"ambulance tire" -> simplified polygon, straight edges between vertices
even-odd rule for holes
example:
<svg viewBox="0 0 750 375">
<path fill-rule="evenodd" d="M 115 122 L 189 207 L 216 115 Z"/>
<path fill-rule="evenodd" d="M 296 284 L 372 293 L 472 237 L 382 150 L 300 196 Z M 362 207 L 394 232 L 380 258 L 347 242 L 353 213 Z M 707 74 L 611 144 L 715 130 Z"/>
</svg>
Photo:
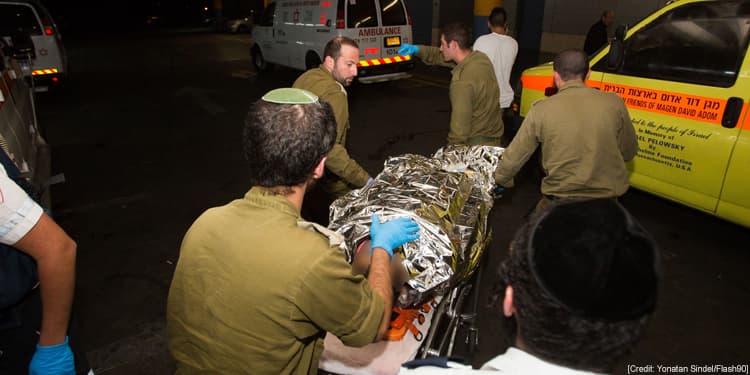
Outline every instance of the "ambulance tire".
<svg viewBox="0 0 750 375">
<path fill-rule="evenodd" d="M 306 55 L 305 61 L 307 70 L 318 67 L 321 63 L 321 60 L 317 53 L 313 51 L 308 51 Z"/>
<path fill-rule="evenodd" d="M 252 64 L 257 72 L 264 72 L 270 70 L 271 64 L 266 61 L 259 47 L 256 45 L 251 48 L 251 58 Z"/>
</svg>

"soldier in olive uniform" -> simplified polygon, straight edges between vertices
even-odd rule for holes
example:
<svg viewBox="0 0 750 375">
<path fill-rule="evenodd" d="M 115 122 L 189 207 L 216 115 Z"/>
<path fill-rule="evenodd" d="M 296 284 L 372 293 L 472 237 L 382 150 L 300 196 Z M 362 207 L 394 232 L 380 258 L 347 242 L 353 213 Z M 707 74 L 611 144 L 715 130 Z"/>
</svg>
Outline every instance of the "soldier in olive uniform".
<svg viewBox="0 0 750 375">
<path fill-rule="evenodd" d="M 310 69 L 303 74 L 294 82 L 293 87 L 308 90 L 331 104 L 335 115 L 337 127 L 336 141 L 333 148 L 329 154 L 325 167 L 329 173 L 325 175 L 320 184 L 326 196 L 319 199 L 325 202 L 316 202 L 318 207 L 308 207 L 317 222 L 326 225 L 328 208 L 332 201 L 354 188 L 364 187 L 371 179 L 370 174 L 354 160 L 350 156 L 346 149 L 346 140 L 347 132 L 350 126 L 349 121 L 348 99 L 345 87 L 350 85 L 357 74 L 357 64 L 359 60 L 359 53 L 358 44 L 350 38 L 340 36 L 334 38 L 326 44 L 324 51 L 324 62 L 317 68 Z"/>
<path fill-rule="evenodd" d="M 439 48 L 430 46 L 403 44 L 398 54 L 407 55 L 414 54 L 427 64 L 453 67 L 449 93 L 452 110 L 447 144 L 458 144 L 500 146 L 504 128 L 501 111 L 498 105 L 500 96 L 500 92 L 492 63 L 484 53 L 471 50 L 471 34 L 467 26 L 460 23 L 451 23 L 444 27 L 441 34 L 441 44 Z"/>
<path fill-rule="evenodd" d="M 393 294 L 389 269 L 393 249 L 418 237 L 418 226 L 412 219 L 398 218 L 381 224 L 377 215 L 373 215 L 370 231 L 372 253 L 368 277 L 354 274 L 341 249 L 330 244 L 337 236 L 321 226 L 301 220 L 300 213 L 306 189 L 323 174 L 327 154 L 335 142 L 335 122 L 330 105 L 308 91 L 287 88 L 273 90 L 253 105 L 246 119 L 243 136 L 245 156 L 249 164 L 248 175 L 252 188 L 241 198 L 222 206 L 209 209 L 196 220 L 185 235 L 168 296 L 167 323 L 170 350 L 176 362 L 178 374 L 316 374 L 326 332 L 331 332 L 349 346 L 362 346 L 382 338 L 390 322 Z"/>
<path fill-rule="evenodd" d="M 634 158 L 638 150 L 637 138 L 627 110 L 622 99 L 614 93 L 605 93 L 584 85 L 589 73 L 588 56 L 582 50 L 566 50 L 555 56 L 553 64 L 553 80 L 559 91 L 553 96 L 535 102 L 513 140 L 504 152 L 501 162 L 495 174 L 496 183 L 504 187 L 513 187 L 513 178 L 541 143 L 542 166 L 546 175 L 542 180 L 541 189 L 543 196 L 538 207 L 544 206 L 548 201 L 560 198 L 612 198 L 621 196 L 629 188 L 629 178 L 625 163 Z"/>
</svg>

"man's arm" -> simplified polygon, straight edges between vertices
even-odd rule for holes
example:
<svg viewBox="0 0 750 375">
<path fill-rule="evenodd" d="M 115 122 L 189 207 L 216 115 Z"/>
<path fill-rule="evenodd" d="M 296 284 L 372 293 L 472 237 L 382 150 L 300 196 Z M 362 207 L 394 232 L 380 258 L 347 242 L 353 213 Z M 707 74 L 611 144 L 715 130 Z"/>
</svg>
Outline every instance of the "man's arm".
<svg viewBox="0 0 750 375">
<path fill-rule="evenodd" d="M 457 65 L 451 61 L 445 61 L 438 47 L 430 46 L 418 45 L 419 49 L 416 55 L 419 58 L 427 65 L 435 65 L 447 67 L 454 67 Z"/>
<path fill-rule="evenodd" d="M 385 336 L 390 324 L 393 295 L 393 291 L 391 282 L 389 254 L 381 248 L 378 248 L 373 251 L 368 277 L 368 282 L 373 291 L 383 299 L 384 303 L 384 310 L 382 319 L 376 336 L 375 341 L 379 341 Z"/>
<path fill-rule="evenodd" d="M 349 122 L 348 99 L 342 87 L 342 91 L 323 96 L 322 98 L 330 103 L 333 109 L 337 125 L 337 133 L 336 142 L 328 155 L 326 163 L 326 167 L 332 172 L 348 183 L 357 187 L 361 187 L 365 185 L 370 177 L 369 173 L 354 160 L 351 157 L 345 147 L 347 128 Z"/>
<path fill-rule="evenodd" d="M 448 144 L 465 144 L 472 134 L 473 99 L 474 95 L 472 85 L 466 82 L 456 81 L 451 83 L 450 91 L 451 115 L 450 126 L 447 141 Z"/>
<path fill-rule="evenodd" d="M 629 114 L 624 104 L 621 104 L 620 112 L 621 120 L 621 125 L 618 136 L 619 147 L 623 157 L 626 162 L 631 160 L 636 156 L 638 149 L 637 137 Z"/>
<path fill-rule="evenodd" d="M 75 273 L 76 243 L 47 215 L 43 213 L 39 220 L 28 233 L 17 242 L 14 247 L 31 255 L 37 262 L 43 310 L 39 345 L 46 346 L 63 343 L 66 337 L 74 291 Z"/>
<path fill-rule="evenodd" d="M 390 323 L 393 294 L 392 290 L 390 270 L 390 263 L 394 249 L 408 242 L 419 238 L 419 226 L 411 219 L 400 217 L 381 224 L 378 214 L 372 214 L 370 232 L 372 249 L 370 270 L 368 280 L 373 291 L 384 299 L 385 307 L 381 323 L 375 341 L 382 339 L 386 333 Z"/>
<path fill-rule="evenodd" d="M 531 157 L 538 146 L 539 142 L 536 135 L 536 124 L 534 123 L 533 108 L 527 115 L 520 127 L 518 132 L 509 145 L 502 154 L 502 158 L 494 176 L 496 184 L 505 187 L 513 187 L 513 178 L 530 157 Z"/>
</svg>

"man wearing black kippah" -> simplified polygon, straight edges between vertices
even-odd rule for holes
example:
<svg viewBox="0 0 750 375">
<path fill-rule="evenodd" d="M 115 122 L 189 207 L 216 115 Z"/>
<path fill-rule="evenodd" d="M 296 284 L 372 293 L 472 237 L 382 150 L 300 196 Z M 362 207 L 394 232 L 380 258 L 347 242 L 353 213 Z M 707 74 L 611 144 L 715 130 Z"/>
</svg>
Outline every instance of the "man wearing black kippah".
<svg viewBox="0 0 750 375">
<path fill-rule="evenodd" d="M 501 267 L 501 276 L 506 285 L 499 297 L 504 315 L 515 318 L 517 325 L 515 345 L 483 365 L 480 370 L 458 368 L 449 362 L 448 368 L 422 367 L 411 369 L 402 368 L 401 374 L 470 374 L 498 371 L 504 374 L 578 374 L 611 373 L 616 365 L 634 349 L 642 334 L 648 319 L 655 309 L 660 272 L 658 249 L 649 235 L 617 201 L 610 199 L 594 199 L 555 202 L 539 210 L 517 233 L 511 244 L 510 254 Z"/>
</svg>

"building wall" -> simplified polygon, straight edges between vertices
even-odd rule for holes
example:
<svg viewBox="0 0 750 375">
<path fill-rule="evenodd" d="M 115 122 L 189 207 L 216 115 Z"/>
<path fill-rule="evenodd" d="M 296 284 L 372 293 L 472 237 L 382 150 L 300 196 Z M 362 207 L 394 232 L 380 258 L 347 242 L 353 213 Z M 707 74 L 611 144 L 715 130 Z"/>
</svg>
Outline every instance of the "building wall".
<svg viewBox="0 0 750 375">
<path fill-rule="evenodd" d="M 568 48 L 582 48 L 586 34 L 591 25 L 598 21 L 604 10 L 613 9 L 616 16 L 615 25 L 633 25 L 665 4 L 666 0 L 640 0 L 636 6 L 632 0 L 545 0 L 544 21 L 542 27 L 542 37 L 539 51 L 544 52 L 555 53 Z M 609 29 L 610 36 L 614 31 L 614 26 Z"/>
<path fill-rule="evenodd" d="M 616 16 L 615 25 L 633 25 L 649 14 L 663 6 L 667 0 L 639 0 L 637 6 L 630 0 L 540 0 L 536 1 L 520 0 L 503 0 L 503 6 L 508 14 L 508 20 L 512 35 L 517 38 L 521 49 L 550 53 L 555 53 L 568 48 L 582 48 L 588 28 L 597 21 L 605 9 L 614 9 Z M 414 36 L 417 43 L 437 45 L 439 38 L 439 28 L 448 22 L 459 21 L 472 26 L 474 15 L 474 2 L 467 0 L 406 0 L 413 20 Z M 427 39 L 428 23 L 431 27 L 431 44 Z M 614 33 L 614 27 L 611 27 L 610 34 Z M 528 37 L 524 39 L 524 32 Z"/>
</svg>

